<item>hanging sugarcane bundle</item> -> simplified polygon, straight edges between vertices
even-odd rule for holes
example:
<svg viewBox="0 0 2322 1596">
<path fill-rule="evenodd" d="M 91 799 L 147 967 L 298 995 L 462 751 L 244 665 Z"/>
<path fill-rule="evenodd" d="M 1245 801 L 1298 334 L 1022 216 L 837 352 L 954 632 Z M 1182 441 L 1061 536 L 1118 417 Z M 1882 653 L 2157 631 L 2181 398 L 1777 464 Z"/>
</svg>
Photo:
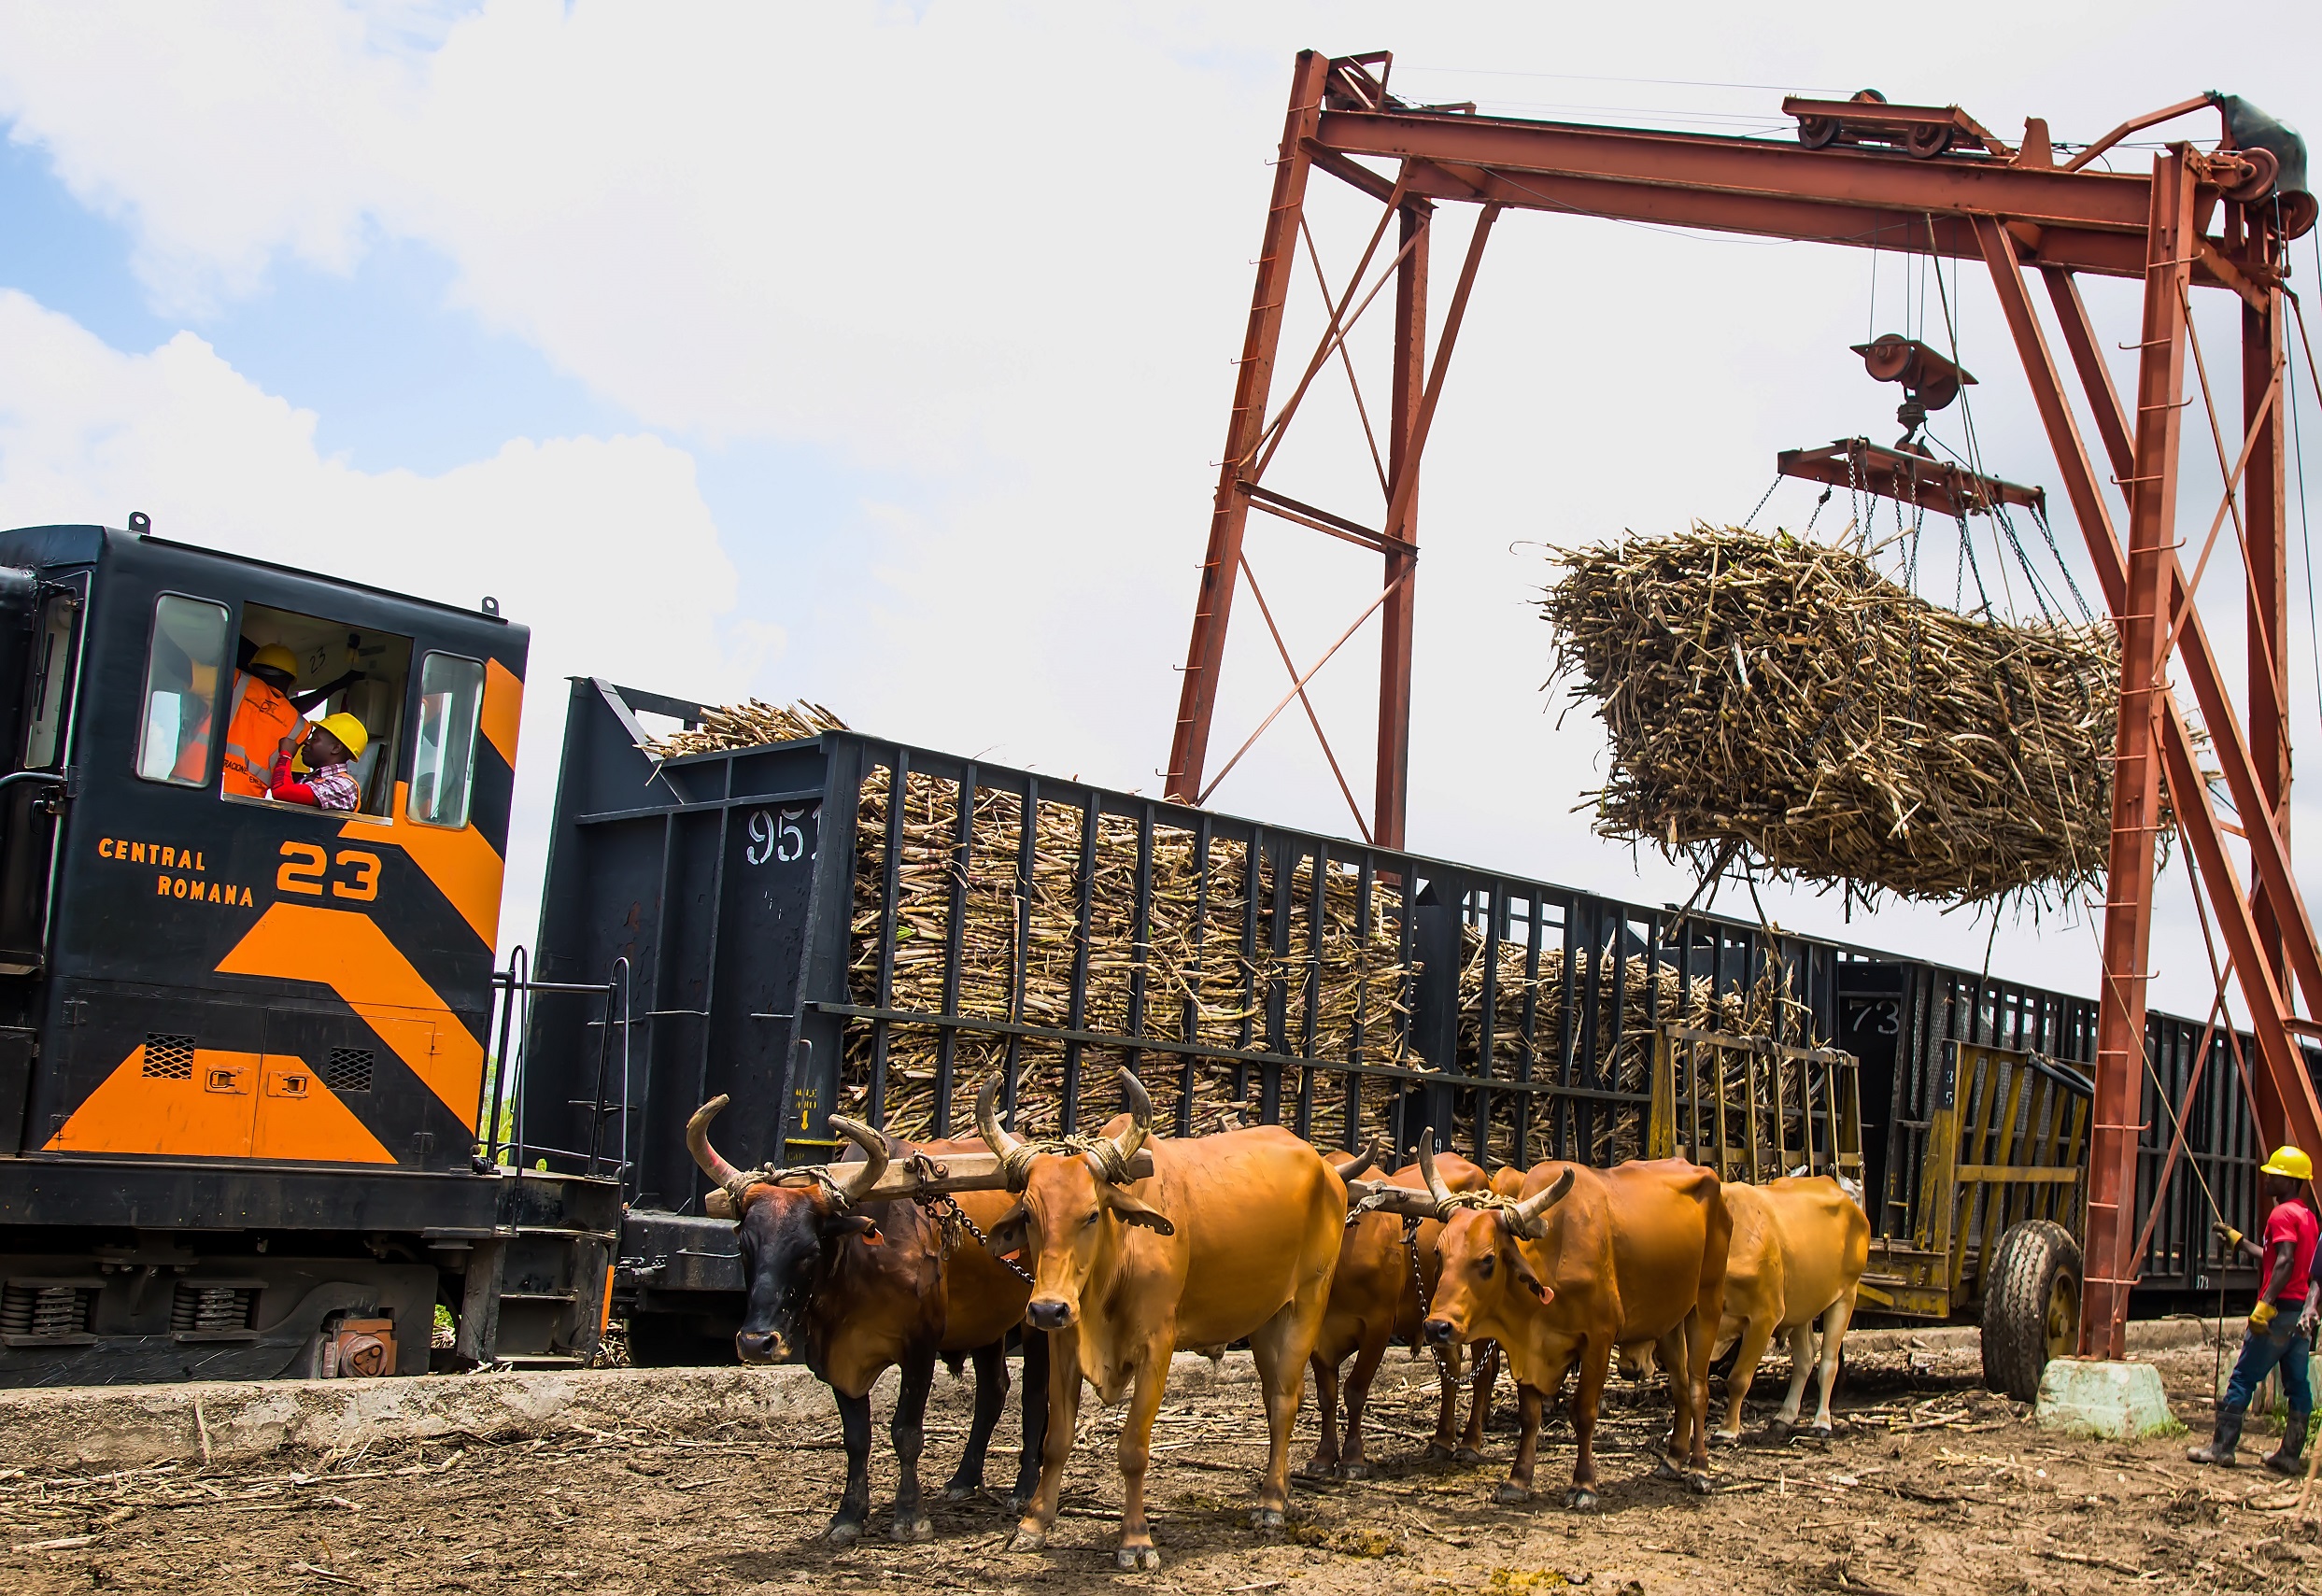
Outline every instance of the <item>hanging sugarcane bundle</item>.
<svg viewBox="0 0 2322 1596">
<path fill-rule="evenodd" d="M 1774 873 L 1925 900 L 1972 904 L 2016 896 L 2038 905 L 2060 902 L 2100 882 L 2106 859 L 2118 671 L 2117 641 L 2105 626 L 1970 618 L 1922 600 L 1881 573 L 1855 544 L 1700 526 L 1674 536 L 1628 538 L 1561 556 L 1565 574 L 1545 590 L 1540 610 L 1555 629 L 1554 675 L 1593 704 L 1609 735 L 1612 769 L 1596 798 L 1596 829 L 1609 837 L 1645 840 L 1706 872 L 1743 846 Z"/>
</svg>

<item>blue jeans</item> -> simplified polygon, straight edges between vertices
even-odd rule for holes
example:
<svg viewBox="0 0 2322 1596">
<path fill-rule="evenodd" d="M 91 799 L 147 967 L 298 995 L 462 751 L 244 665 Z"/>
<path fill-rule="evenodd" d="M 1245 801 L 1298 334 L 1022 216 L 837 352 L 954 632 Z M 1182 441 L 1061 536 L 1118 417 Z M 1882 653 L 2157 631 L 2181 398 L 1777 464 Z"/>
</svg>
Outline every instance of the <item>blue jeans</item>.
<svg viewBox="0 0 2322 1596">
<path fill-rule="evenodd" d="M 2229 1384 L 2223 1407 L 2229 1412 L 2245 1412 L 2258 1385 L 2278 1366 L 2289 1409 L 2292 1413 L 2310 1414 L 2315 1406 L 2309 1377 L 2310 1338 L 2298 1331 L 2298 1311 L 2286 1309 L 2273 1321 L 2266 1333 L 2248 1331 Z"/>
</svg>

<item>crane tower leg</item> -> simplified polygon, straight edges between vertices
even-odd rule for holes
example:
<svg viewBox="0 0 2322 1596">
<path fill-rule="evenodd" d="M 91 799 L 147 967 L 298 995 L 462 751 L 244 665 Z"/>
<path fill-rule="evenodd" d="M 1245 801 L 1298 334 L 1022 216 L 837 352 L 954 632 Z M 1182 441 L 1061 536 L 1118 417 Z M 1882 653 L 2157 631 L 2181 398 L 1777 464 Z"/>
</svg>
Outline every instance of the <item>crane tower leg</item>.
<svg viewBox="0 0 2322 1596">
<path fill-rule="evenodd" d="M 1308 147 L 1318 127 L 1330 62 L 1311 49 L 1298 55 L 1239 371 L 1189 646 L 1167 778 L 1166 797 L 1184 803 L 1198 800 L 1250 501 L 1237 487 L 1263 438 L 1270 382 L 1281 335 L 1283 307 L 1293 279 L 1310 162 Z"/>
<path fill-rule="evenodd" d="M 2136 473 L 2131 487 L 2125 590 L 2117 613 L 2121 664 L 2099 1007 L 2081 1344 L 2084 1357 L 2121 1358 L 2129 1294 L 2139 1272 L 2133 1251 L 2156 838 L 2160 817 L 2160 720 L 2165 694 L 2167 560 L 2173 536 L 2187 303 L 2193 244 L 2194 174 L 2181 146 L 2157 161 L 2152 189 L 2134 433 Z"/>
</svg>

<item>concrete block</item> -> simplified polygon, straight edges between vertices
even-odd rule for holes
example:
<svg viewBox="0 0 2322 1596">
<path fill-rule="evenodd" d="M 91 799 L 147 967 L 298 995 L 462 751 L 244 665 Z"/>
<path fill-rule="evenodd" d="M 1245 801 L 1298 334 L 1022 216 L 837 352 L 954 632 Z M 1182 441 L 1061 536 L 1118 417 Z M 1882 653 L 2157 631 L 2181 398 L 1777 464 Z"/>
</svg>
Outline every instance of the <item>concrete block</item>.
<svg viewBox="0 0 2322 1596">
<path fill-rule="evenodd" d="M 2149 1363 L 2058 1358 L 2046 1364 L 2036 1398 L 2034 1419 L 2043 1428 L 2109 1439 L 2134 1439 L 2177 1427 L 2167 1405 L 2159 1372 Z"/>
</svg>

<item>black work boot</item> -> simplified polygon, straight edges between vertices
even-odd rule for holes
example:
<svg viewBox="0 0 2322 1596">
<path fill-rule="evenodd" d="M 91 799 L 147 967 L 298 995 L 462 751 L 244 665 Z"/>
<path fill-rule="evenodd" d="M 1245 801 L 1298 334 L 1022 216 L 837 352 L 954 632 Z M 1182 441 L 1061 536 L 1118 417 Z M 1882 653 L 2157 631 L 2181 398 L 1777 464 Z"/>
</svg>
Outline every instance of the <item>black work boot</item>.
<svg viewBox="0 0 2322 1596">
<path fill-rule="evenodd" d="M 2302 1455 L 2312 1417 L 2310 1413 L 2291 1412 L 2283 1438 L 2277 1450 L 2262 1462 L 2265 1468 L 2279 1475 L 2296 1476 L 2303 1472 L 2304 1464 Z"/>
<path fill-rule="evenodd" d="M 2189 1462 L 2226 1467 L 2235 1466 L 2235 1456 L 2246 1410 L 2220 1409 L 2216 1416 L 2214 1438 L 2207 1446 L 2190 1448 L 2187 1455 Z"/>
</svg>

